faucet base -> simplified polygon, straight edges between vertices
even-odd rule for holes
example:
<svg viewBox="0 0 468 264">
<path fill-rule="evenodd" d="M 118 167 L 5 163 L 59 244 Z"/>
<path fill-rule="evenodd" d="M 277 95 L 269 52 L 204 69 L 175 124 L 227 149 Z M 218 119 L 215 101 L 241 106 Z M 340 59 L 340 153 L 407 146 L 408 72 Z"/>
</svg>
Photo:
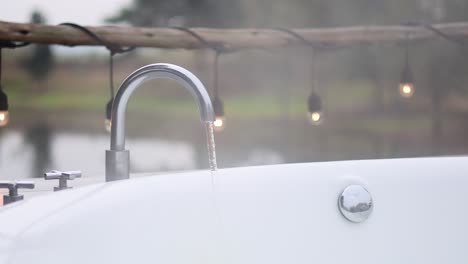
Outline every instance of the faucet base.
<svg viewBox="0 0 468 264">
<path fill-rule="evenodd" d="M 128 150 L 124 150 L 120 151 L 116 150 L 107 150 L 106 153 L 106 182 L 127 179 L 129 179 L 129 163 L 130 157 L 129 159 L 130 154 Z"/>
</svg>

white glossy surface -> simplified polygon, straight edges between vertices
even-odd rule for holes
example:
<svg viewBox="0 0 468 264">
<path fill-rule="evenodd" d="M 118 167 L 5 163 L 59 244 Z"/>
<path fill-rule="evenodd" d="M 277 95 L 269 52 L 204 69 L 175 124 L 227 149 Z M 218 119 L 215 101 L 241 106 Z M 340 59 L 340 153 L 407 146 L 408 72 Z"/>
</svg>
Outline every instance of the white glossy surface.
<svg viewBox="0 0 468 264">
<path fill-rule="evenodd" d="M 431 159 L 411 159 L 337 162 L 256 167 L 220 170 L 212 181 L 209 171 L 158 176 L 96 185 L 37 197 L 0 209 L 0 263 L 185 263 L 295 263 L 425 263 L 467 263 L 468 259 L 468 208 L 465 203 L 468 184 L 468 158 L 435 158 Z M 374 200 L 374 210 L 368 220 L 359 224 L 349 222 L 340 213 L 337 206 L 338 195 L 349 184 L 362 184 L 371 193 Z"/>
</svg>

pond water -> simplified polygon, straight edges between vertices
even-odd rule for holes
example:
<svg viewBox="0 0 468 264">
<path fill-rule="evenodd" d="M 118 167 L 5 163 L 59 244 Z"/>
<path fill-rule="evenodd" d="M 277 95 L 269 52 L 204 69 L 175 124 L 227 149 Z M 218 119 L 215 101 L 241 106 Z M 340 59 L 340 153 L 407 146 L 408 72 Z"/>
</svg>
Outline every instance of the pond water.
<svg viewBox="0 0 468 264">
<path fill-rule="evenodd" d="M 105 150 L 109 148 L 109 135 L 101 134 L 85 134 L 65 132 L 56 132 L 48 131 L 46 127 L 34 130 L 34 135 L 30 133 L 23 133 L 19 131 L 10 131 L 0 134 L 0 174 L 2 179 L 19 179 L 31 177 L 42 177 L 44 172 L 52 170 L 82 170 L 84 177 L 103 177 L 105 170 Z M 208 162 L 208 153 L 200 153 L 191 141 L 180 141 L 157 138 L 128 138 L 126 142 L 127 148 L 131 150 L 131 172 L 150 172 L 193 170 L 207 167 Z M 281 154 L 270 150 L 255 149 L 249 152 L 245 159 L 238 161 L 239 165 L 276 164 L 285 162 Z"/>
<path fill-rule="evenodd" d="M 52 169 L 65 170 L 82 170 L 86 176 L 104 176 L 105 164 L 105 151 L 109 146 L 109 137 L 102 135 L 89 135 L 66 133 L 57 133 L 47 139 L 43 136 L 36 139 L 26 137 L 18 131 L 12 131 L 1 135 L 0 156 L 0 173 L 4 179 L 14 179 L 26 177 L 41 177 L 44 172 Z M 128 139 L 127 144 L 132 151 L 132 155 L 139 158 L 131 158 L 131 167 L 133 171 L 189 170 L 197 168 L 194 148 L 186 142 L 181 142 L 156 139 L 151 140 L 137 139 Z"/>
<path fill-rule="evenodd" d="M 419 156 L 431 156 L 431 138 L 425 128 L 411 133 L 403 128 L 393 134 L 387 133 L 383 134 L 352 130 L 342 124 L 340 128 L 329 122 L 320 126 L 312 126 L 304 119 L 243 120 L 231 118 L 227 128 L 219 133 L 215 133 L 217 164 L 219 168 L 290 163 L 341 160 L 412 157 Z M 105 132 L 102 117 L 98 115 L 60 113 L 62 115 L 32 111 L 21 116 L 17 114 L 10 124 L 0 130 L 0 179 L 21 179 L 33 177 L 42 177 L 44 172 L 52 170 L 81 170 L 84 177 L 105 177 L 105 152 L 110 146 L 110 135 Z M 130 167 L 131 173 L 178 171 L 209 169 L 209 159 L 204 126 L 197 117 L 186 119 L 138 115 L 130 113 L 127 126 L 126 148 L 130 151 Z M 446 147 L 440 155 L 466 154 L 467 144 L 458 140 L 448 141 L 461 138 L 457 136 L 447 137 L 443 143 Z M 47 120 L 43 122 L 37 121 L 47 115 Z"/>
</svg>

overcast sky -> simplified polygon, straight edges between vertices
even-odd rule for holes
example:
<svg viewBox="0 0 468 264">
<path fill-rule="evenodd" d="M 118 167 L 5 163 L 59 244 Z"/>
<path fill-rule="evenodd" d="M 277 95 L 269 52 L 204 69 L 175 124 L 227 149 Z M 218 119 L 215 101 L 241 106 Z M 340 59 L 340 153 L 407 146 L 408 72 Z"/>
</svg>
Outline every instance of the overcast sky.
<svg viewBox="0 0 468 264">
<path fill-rule="evenodd" d="M 103 19 L 117 12 L 122 7 L 130 4 L 133 0 L 82 0 L 78 1 L 56 0 L 15 0 L 11 1 L 3 0 L 0 7 L 0 20 L 4 21 L 19 22 L 25 22 L 29 21 L 30 14 L 35 9 L 41 10 L 46 17 L 49 24 L 57 24 L 63 22 L 72 22 L 87 25 L 96 25 L 103 24 Z"/>
</svg>

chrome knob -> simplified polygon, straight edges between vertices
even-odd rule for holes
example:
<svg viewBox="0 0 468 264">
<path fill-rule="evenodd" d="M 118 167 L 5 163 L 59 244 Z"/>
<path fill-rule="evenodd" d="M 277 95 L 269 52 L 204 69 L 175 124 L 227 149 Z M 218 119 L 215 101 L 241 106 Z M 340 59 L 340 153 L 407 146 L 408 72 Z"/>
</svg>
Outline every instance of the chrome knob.
<svg viewBox="0 0 468 264">
<path fill-rule="evenodd" d="M 1 181 L 0 184 L 0 189 L 7 189 L 9 190 L 9 194 L 3 196 L 3 202 L 5 205 L 18 201 L 25 199 L 23 195 L 18 194 L 18 189 L 34 189 L 35 185 L 34 182 L 30 181 L 18 181 L 14 182 L 8 181 Z"/>
<path fill-rule="evenodd" d="M 342 215 L 348 220 L 355 223 L 360 223 L 364 221 L 369 217 L 372 212 L 373 208 L 373 202 L 371 194 L 363 187 L 359 185 L 350 185 L 344 189 L 339 197 L 338 202 L 339 209 Z"/>
<path fill-rule="evenodd" d="M 68 171 L 64 172 L 53 170 L 53 171 L 45 173 L 44 175 L 44 179 L 47 180 L 51 180 L 58 179 L 59 181 L 59 186 L 55 187 L 54 186 L 54 191 L 59 191 L 68 189 L 72 188 L 67 185 L 67 181 L 69 180 L 73 180 L 76 178 L 80 178 L 82 175 L 81 171 Z"/>
</svg>

